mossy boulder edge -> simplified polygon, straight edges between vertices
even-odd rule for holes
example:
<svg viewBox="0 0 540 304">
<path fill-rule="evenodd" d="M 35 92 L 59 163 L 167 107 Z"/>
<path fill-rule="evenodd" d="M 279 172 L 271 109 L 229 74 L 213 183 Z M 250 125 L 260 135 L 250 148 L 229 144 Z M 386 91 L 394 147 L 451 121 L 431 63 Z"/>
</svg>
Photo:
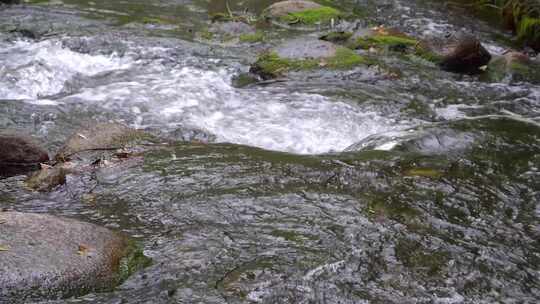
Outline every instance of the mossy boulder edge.
<svg viewBox="0 0 540 304">
<path fill-rule="evenodd" d="M 57 299 L 83 295 L 90 292 L 111 290 L 136 270 L 148 265 L 150 260 L 142 254 L 141 250 L 134 242 L 119 234 L 99 226 L 70 219 L 48 215 L 16 212 L 0 212 L 0 248 L 0 303 L 25 303 L 36 300 Z"/>
</svg>

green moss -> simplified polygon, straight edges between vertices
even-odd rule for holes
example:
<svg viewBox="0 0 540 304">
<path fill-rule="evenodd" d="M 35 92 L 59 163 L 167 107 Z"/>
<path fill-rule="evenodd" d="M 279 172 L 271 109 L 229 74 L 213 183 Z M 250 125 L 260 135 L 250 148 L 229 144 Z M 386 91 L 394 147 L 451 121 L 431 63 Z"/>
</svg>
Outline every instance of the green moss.
<svg viewBox="0 0 540 304">
<path fill-rule="evenodd" d="M 124 252 L 124 257 L 122 257 L 118 266 L 117 279 L 117 283 L 120 283 L 127 279 L 130 275 L 139 270 L 143 268 L 147 267 L 151 265 L 151 259 L 145 256 L 142 249 L 139 244 L 132 240 L 129 240 L 126 248 Z"/>
<path fill-rule="evenodd" d="M 364 57 L 362 57 L 353 51 L 347 48 L 338 48 L 336 51 L 336 56 L 332 57 L 327 60 L 328 66 L 333 69 L 347 69 L 359 65 L 369 63 Z"/>
<path fill-rule="evenodd" d="M 294 13 L 290 13 L 280 18 L 284 22 L 291 24 L 300 23 L 311 25 L 315 24 L 319 22 L 328 22 L 332 19 L 338 19 L 342 14 L 339 10 L 329 7 L 323 6 L 323 7 L 312 9 Z"/>
<path fill-rule="evenodd" d="M 401 261 L 403 265 L 410 269 L 410 270 L 422 273 L 428 276 L 434 276 L 440 274 L 447 265 L 449 258 L 449 254 L 444 251 L 438 251 L 432 252 L 425 249 L 422 245 L 415 241 L 407 240 L 400 240 L 395 248 L 395 252 L 397 259 Z"/>
<path fill-rule="evenodd" d="M 201 38 L 202 38 L 206 40 L 212 40 L 214 37 L 214 33 L 211 32 L 206 29 L 204 30 L 203 30 L 199 33 Z"/>
<path fill-rule="evenodd" d="M 413 168 L 405 171 L 404 174 L 406 176 L 415 176 L 419 177 L 436 178 L 440 178 L 443 174 L 444 173 L 436 169 L 428 168 Z"/>
<path fill-rule="evenodd" d="M 242 42 L 250 43 L 261 42 L 264 40 L 264 34 L 261 32 L 256 32 L 258 33 L 250 34 L 243 34 L 239 36 L 239 40 Z"/>
<path fill-rule="evenodd" d="M 329 33 L 320 37 L 321 40 L 337 43 L 342 43 L 348 40 L 353 34 L 354 33 L 348 32 L 333 32 Z"/>
<path fill-rule="evenodd" d="M 356 49 L 360 48 L 364 49 L 368 49 L 371 47 L 395 49 L 401 48 L 405 48 L 414 46 L 418 43 L 415 39 L 404 37 L 389 35 L 373 35 L 375 36 L 363 37 L 359 38 L 349 46 Z"/>
<path fill-rule="evenodd" d="M 308 70 L 317 68 L 342 69 L 347 69 L 359 65 L 368 63 L 368 60 L 349 49 L 345 48 L 337 48 L 335 56 L 329 58 L 297 60 L 282 58 L 275 53 L 266 53 L 260 56 L 256 63 L 254 65 L 254 71 L 269 78 L 276 77 L 288 71 L 301 70 Z"/>
</svg>

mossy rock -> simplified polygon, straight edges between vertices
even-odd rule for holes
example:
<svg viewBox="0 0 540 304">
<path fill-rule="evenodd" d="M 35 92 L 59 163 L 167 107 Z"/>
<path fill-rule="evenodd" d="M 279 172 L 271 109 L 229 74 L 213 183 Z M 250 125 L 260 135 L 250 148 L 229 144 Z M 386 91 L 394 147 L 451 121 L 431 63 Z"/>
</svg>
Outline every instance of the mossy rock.
<svg viewBox="0 0 540 304">
<path fill-rule="evenodd" d="M 354 33 L 345 44 L 348 47 L 352 49 L 360 49 L 369 50 L 374 49 L 378 51 L 392 52 L 417 55 L 431 62 L 438 63 L 442 62 L 442 56 L 438 55 L 430 49 L 428 45 L 395 29 L 389 29 L 382 27 L 378 27 L 370 29 L 362 29 Z"/>
<path fill-rule="evenodd" d="M 65 184 L 67 171 L 61 164 L 57 165 L 52 167 L 45 166 L 40 170 L 31 175 L 25 182 L 25 186 L 31 190 L 43 192 L 50 191 L 56 187 Z"/>
<path fill-rule="evenodd" d="M 321 40 L 340 44 L 345 43 L 353 36 L 353 32 L 340 31 L 336 31 L 338 32 L 331 32 L 326 34 L 319 37 Z"/>
<path fill-rule="evenodd" d="M 55 160 L 64 161 L 69 159 L 74 155 L 78 153 L 87 151 L 108 150 L 120 149 L 130 146 L 135 146 L 141 143 L 157 139 L 142 131 L 133 129 L 121 124 L 115 123 L 100 123 L 93 126 L 79 129 L 69 138 L 61 149 L 56 153 Z"/>
<path fill-rule="evenodd" d="M 246 34 L 241 34 L 239 37 L 239 41 L 241 42 L 248 43 L 252 43 L 263 42 L 265 38 L 264 33 L 263 33 L 259 31 L 258 32 Z"/>
<path fill-rule="evenodd" d="M 258 59 L 252 66 L 250 71 L 260 76 L 264 79 L 269 79 L 278 77 L 290 71 L 311 70 L 320 68 L 335 69 L 348 69 L 360 65 L 369 63 L 369 61 L 352 50 L 325 41 L 304 39 L 292 40 L 273 50 L 260 55 Z"/>
<path fill-rule="evenodd" d="M 510 52 L 495 58 L 489 63 L 484 79 L 488 81 L 503 82 L 507 82 L 509 83 L 525 81 L 535 83 L 540 83 L 540 65 L 530 60 L 526 54 L 515 52 Z"/>
<path fill-rule="evenodd" d="M 263 11 L 262 16 L 266 18 L 287 24 L 298 24 L 311 25 L 329 23 L 333 20 L 337 20 L 344 15 L 337 9 L 330 7 L 321 5 L 315 2 L 299 0 L 291 0 L 289 1 L 284 1 L 275 3 Z"/>
<path fill-rule="evenodd" d="M 131 240 L 105 228 L 71 219 L 39 214 L 12 212 L 0 212 L 1 225 L 0 244 L 0 303 L 26 303 L 34 301 L 80 296 L 93 291 L 110 291 L 135 271 L 150 264 L 150 260 L 142 254 L 141 249 Z"/>
</svg>

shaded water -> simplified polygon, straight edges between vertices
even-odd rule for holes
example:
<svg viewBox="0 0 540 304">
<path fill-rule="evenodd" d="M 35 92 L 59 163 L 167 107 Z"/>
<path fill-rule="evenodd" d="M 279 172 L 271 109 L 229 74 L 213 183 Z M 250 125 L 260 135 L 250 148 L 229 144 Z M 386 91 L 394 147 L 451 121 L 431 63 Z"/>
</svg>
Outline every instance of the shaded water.
<svg viewBox="0 0 540 304">
<path fill-rule="evenodd" d="M 164 1 L 153 4 L 142 3 L 139 10 L 134 3 L 65 1 L 64 5 L 0 9 L 0 128 L 18 129 L 36 136 L 53 152 L 77 127 L 96 121 L 119 121 L 173 138 L 197 140 L 148 152 L 129 162 L 68 176 L 67 184 L 48 194 L 30 193 L 22 187 L 22 176 L 0 180 L 0 207 L 21 211 L 44 212 L 78 218 L 123 231 L 141 241 L 154 264 L 132 276 L 113 292 L 99 293 L 56 302 L 103 303 L 472 303 L 534 303 L 540 300 L 540 87 L 527 83 L 488 83 L 476 77 L 448 74 L 424 62 L 413 62 L 389 55 L 380 59 L 389 67 L 401 71 L 401 79 L 389 79 L 377 68 L 358 68 L 353 71 L 294 73 L 288 81 L 241 89 L 231 86 L 233 76 L 246 70 L 261 46 L 246 45 L 226 46 L 199 40 L 194 30 L 205 24 L 208 10 L 223 10 L 222 3 Z M 423 2 L 378 2 L 374 21 L 384 18 L 412 33 L 426 35 L 459 28 L 463 24 L 474 27 L 492 52 L 501 52 L 506 46 L 496 41 L 502 33 L 468 17 L 447 17 Z M 21 37 L 21 28 L 41 27 L 43 36 L 37 41 Z M 149 24 L 143 20 L 159 17 L 182 16 L 180 23 Z M 296 34 L 283 31 L 282 38 Z"/>
</svg>

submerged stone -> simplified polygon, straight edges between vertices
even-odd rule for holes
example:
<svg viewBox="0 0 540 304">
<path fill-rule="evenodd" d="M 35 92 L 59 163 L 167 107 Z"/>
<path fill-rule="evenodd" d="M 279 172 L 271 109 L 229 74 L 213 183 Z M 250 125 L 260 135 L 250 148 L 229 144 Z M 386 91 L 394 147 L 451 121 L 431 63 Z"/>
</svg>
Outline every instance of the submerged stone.
<svg viewBox="0 0 540 304">
<path fill-rule="evenodd" d="M 39 169 L 40 164 L 48 161 L 49 159 L 47 151 L 40 147 L 30 139 L 22 136 L 7 134 L 0 134 L 0 176 L 6 177 L 21 174 Z"/>
<path fill-rule="evenodd" d="M 53 167 L 43 166 L 41 170 L 36 172 L 28 178 L 25 182 L 26 187 L 32 190 L 39 191 L 49 191 L 60 185 L 65 184 L 66 180 L 66 176 L 67 170 L 61 165 L 63 164 L 59 164 Z"/>
<path fill-rule="evenodd" d="M 110 290 L 135 270 L 150 262 L 133 243 L 124 237 L 105 228 L 71 219 L 39 214 L 12 212 L 0 212 L 0 248 L 0 303 L 25 303 L 36 300 L 55 299 L 82 295 L 91 291 Z"/>
</svg>

